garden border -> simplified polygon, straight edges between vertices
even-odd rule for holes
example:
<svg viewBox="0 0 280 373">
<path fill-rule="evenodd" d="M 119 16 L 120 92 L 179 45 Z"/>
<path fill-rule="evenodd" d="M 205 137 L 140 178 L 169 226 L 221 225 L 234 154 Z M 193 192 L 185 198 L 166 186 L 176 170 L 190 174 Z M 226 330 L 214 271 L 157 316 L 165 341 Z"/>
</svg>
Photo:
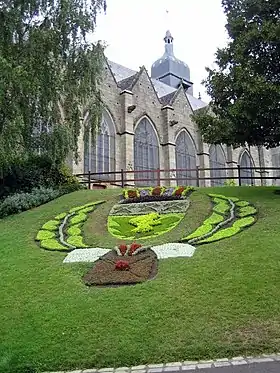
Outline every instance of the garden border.
<svg viewBox="0 0 280 373">
<path fill-rule="evenodd" d="M 97 369 L 95 368 L 82 370 L 78 369 L 71 371 L 60 371 L 54 372 L 48 371 L 43 373 L 153 373 L 176 372 L 181 372 L 195 370 L 201 370 L 205 369 L 235 366 L 246 365 L 270 362 L 280 362 L 280 353 L 276 353 L 274 354 L 263 354 L 255 357 L 251 356 L 245 357 L 241 356 L 237 357 L 233 357 L 232 359 L 224 358 L 213 360 L 186 361 L 180 362 L 174 362 L 162 364 L 154 364 L 134 366 L 130 367 L 108 368 Z"/>
</svg>

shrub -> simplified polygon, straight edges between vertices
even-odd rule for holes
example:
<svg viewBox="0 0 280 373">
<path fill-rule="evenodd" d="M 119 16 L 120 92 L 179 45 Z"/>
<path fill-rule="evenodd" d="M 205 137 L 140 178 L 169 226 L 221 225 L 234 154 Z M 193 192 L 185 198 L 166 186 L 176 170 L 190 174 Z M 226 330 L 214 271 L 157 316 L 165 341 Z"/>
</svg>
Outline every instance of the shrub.
<svg viewBox="0 0 280 373">
<path fill-rule="evenodd" d="M 255 223 L 255 218 L 251 216 L 247 217 L 245 217 L 240 219 L 235 222 L 234 221 L 233 227 L 236 228 L 244 228 L 250 226 L 254 223 Z"/>
<path fill-rule="evenodd" d="M 25 192 L 31 192 L 33 188 L 43 187 L 48 188 L 53 187 L 54 189 L 63 188 L 68 189 L 60 192 L 63 194 L 71 192 L 81 188 L 77 178 L 73 176 L 70 169 L 66 165 L 62 164 L 54 165 L 51 159 L 45 156 L 35 155 L 25 159 L 19 159 L 12 164 L 9 165 L 9 168 L 3 169 L 3 177 L 0 186 L 0 199 L 14 193 Z"/>
<path fill-rule="evenodd" d="M 240 228 L 231 226 L 233 227 L 226 228 L 221 230 L 217 232 L 213 235 L 207 238 L 201 240 L 197 242 L 197 244 L 215 242 L 213 241 L 218 241 L 222 239 L 228 238 L 240 232 Z"/>
<path fill-rule="evenodd" d="M 83 248 L 83 247 L 87 247 L 83 242 L 83 237 L 79 235 L 75 236 L 72 236 L 68 237 L 67 242 L 69 244 L 73 246 Z"/>
<path fill-rule="evenodd" d="M 50 231 L 54 231 L 57 230 L 58 226 L 60 222 L 57 220 L 51 220 L 47 222 L 42 226 L 42 229 Z"/>
<path fill-rule="evenodd" d="M 90 206 L 85 208 L 81 210 L 79 210 L 79 213 L 85 213 L 86 214 L 93 211 L 95 208 L 94 204 L 93 206 Z"/>
<path fill-rule="evenodd" d="M 81 235 L 81 231 L 82 233 L 80 226 L 80 224 L 78 224 L 76 225 L 70 226 L 67 231 L 67 234 L 70 236 L 77 236 Z"/>
<path fill-rule="evenodd" d="M 83 222 L 87 219 L 87 215 L 84 213 L 78 213 L 78 214 L 71 218 L 70 223 L 71 225 L 75 225 Z"/>
<path fill-rule="evenodd" d="M 55 238 L 55 233 L 50 231 L 44 230 L 40 230 L 37 235 L 36 238 L 37 241 L 47 240 L 50 239 Z"/>
<path fill-rule="evenodd" d="M 67 214 L 68 213 L 62 213 L 56 216 L 55 217 L 56 220 L 61 220 L 65 218 Z"/>
<path fill-rule="evenodd" d="M 239 203 L 238 200 L 239 202 L 239 198 L 235 197 L 228 197 L 223 195 L 217 194 L 209 194 L 210 197 L 215 198 L 223 199 L 229 201 L 227 200 L 231 200 L 233 202 L 237 202 L 236 205 L 240 204 Z M 248 202 L 247 204 L 249 204 Z"/>
<path fill-rule="evenodd" d="M 247 217 L 247 216 L 256 214 L 257 211 L 255 207 L 251 206 L 244 206 L 246 207 L 242 207 L 239 209 L 238 216 L 241 217 Z"/>
<path fill-rule="evenodd" d="M 60 192 L 51 188 L 38 188 L 33 190 L 29 193 L 17 193 L 7 197 L 0 205 L 0 218 L 13 214 L 25 211 L 43 204 L 60 196 Z"/>
<path fill-rule="evenodd" d="M 235 204 L 239 207 L 245 207 L 249 205 L 249 202 L 245 201 L 239 201 Z"/>
<path fill-rule="evenodd" d="M 76 206 L 78 207 L 71 208 L 69 212 L 71 213 L 79 211 L 87 208 L 88 207 L 94 206 L 100 204 L 104 203 L 106 201 L 102 200 L 104 201 L 91 202 L 81 206 Z"/>
<path fill-rule="evenodd" d="M 203 236 L 211 232 L 213 228 L 212 224 L 207 223 L 209 224 L 204 224 L 197 228 L 195 232 L 194 232 L 188 236 L 182 239 L 182 241 L 189 240 L 196 238 L 200 238 L 198 237 Z"/>
<path fill-rule="evenodd" d="M 213 212 L 211 216 L 207 219 L 205 220 L 203 224 L 209 225 L 207 224 L 215 225 L 221 223 L 224 219 L 225 218 L 221 215 L 214 212 Z"/>
<path fill-rule="evenodd" d="M 59 243 L 57 240 L 53 239 L 46 239 L 41 241 L 41 247 L 48 250 L 54 250 L 65 251 L 69 251 L 69 248 L 67 248 Z"/>
<path fill-rule="evenodd" d="M 228 202 L 228 201 L 221 199 L 216 197 L 215 199 L 214 197 L 214 201 L 216 204 L 213 209 L 213 211 L 223 215 L 227 213 L 230 210 L 231 206 Z"/>
<path fill-rule="evenodd" d="M 86 187 L 85 185 L 80 183 L 78 181 L 72 184 L 67 184 L 59 187 L 59 190 L 61 195 L 71 193 L 79 190 L 86 189 Z"/>
</svg>

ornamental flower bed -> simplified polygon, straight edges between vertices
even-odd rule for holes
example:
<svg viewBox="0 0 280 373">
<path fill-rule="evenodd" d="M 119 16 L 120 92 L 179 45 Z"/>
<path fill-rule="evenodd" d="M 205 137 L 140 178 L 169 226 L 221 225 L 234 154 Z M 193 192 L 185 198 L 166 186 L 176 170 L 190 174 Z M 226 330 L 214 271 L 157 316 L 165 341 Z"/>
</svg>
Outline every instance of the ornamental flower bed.
<svg viewBox="0 0 280 373">
<path fill-rule="evenodd" d="M 148 248 L 142 247 L 142 245 L 141 244 L 133 243 L 130 245 L 122 244 L 114 248 L 114 249 L 119 256 L 130 256 L 138 254 L 140 251 L 144 251 Z"/>
<path fill-rule="evenodd" d="M 115 262 L 115 270 L 121 270 L 119 271 L 129 270 L 130 266 L 128 261 L 120 260 L 119 260 Z"/>
<path fill-rule="evenodd" d="M 91 286 L 111 286 L 132 285 L 146 281 L 155 277 L 157 273 L 157 257 L 154 251 L 147 247 L 143 247 L 139 244 L 133 243 L 130 245 L 122 244 L 99 259 L 94 267 L 82 278 L 86 285 Z"/>
<path fill-rule="evenodd" d="M 151 188 L 125 189 L 123 193 L 123 198 L 119 203 L 131 203 L 152 202 L 159 201 L 178 200 L 183 199 L 188 197 L 190 193 L 194 190 L 194 187 L 189 186 L 169 187 L 163 187 L 157 186 Z"/>
</svg>

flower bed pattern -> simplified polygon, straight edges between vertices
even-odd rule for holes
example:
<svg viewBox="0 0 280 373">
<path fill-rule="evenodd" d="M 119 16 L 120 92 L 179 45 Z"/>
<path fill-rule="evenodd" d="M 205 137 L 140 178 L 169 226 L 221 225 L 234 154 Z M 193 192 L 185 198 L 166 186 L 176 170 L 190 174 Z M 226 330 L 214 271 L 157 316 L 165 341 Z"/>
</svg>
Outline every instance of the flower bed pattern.
<svg viewBox="0 0 280 373">
<path fill-rule="evenodd" d="M 148 248 L 144 248 L 133 255 L 118 255 L 117 250 L 113 250 L 99 259 L 94 266 L 83 278 L 84 283 L 89 286 L 93 285 L 98 286 L 109 286 L 132 285 L 146 281 L 155 277 L 157 273 L 157 257 L 155 253 Z"/>
<path fill-rule="evenodd" d="M 188 197 L 195 188 L 190 186 L 182 186 L 171 188 L 173 187 L 162 187 L 158 186 L 153 188 L 129 189 L 125 189 L 123 192 L 123 199 L 119 202 L 124 204 L 129 203 L 138 203 L 159 201 L 163 201 L 178 200 L 183 199 Z"/>
<path fill-rule="evenodd" d="M 147 215 L 125 216 L 108 216 L 108 230 L 111 235 L 119 239 L 133 240 L 138 239 L 147 239 L 161 235 L 166 233 L 173 229 L 181 222 L 185 215 L 184 213 L 178 214 L 169 214 L 159 215 L 158 221 L 151 224 L 149 222 L 151 213 Z M 138 219 L 141 218 L 142 224 L 140 223 Z M 148 222 L 146 224 L 145 220 Z M 137 227 L 134 225 L 137 224 Z"/>
<path fill-rule="evenodd" d="M 158 259 L 181 257 L 191 257 L 195 251 L 193 244 L 198 245 L 213 242 L 233 236 L 255 223 L 257 209 L 247 201 L 241 201 L 235 197 L 228 197 L 216 194 L 209 194 L 213 204 L 212 213 L 197 229 L 178 243 L 169 243 L 152 247 L 143 247 L 136 243 L 119 245 L 113 249 L 97 248 L 89 248 L 84 244 L 82 234 L 82 227 L 89 213 L 95 210 L 97 206 L 105 201 L 92 202 L 85 205 L 72 208 L 66 213 L 62 213 L 45 223 L 36 236 L 36 240 L 40 242 L 40 246 L 45 249 L 72 252 L 63 262 L 94 262 L 94 266 L 83 278 L 85 285 L 106 286 L 130 285 L 140 283 L 155 277 L 157 270 L 157 263 Z M 147 239 L 167 232 L 174 228 L 184 217 L 189 205 L 187 196 L 191 189 L 187 187 L 171 188 L 158 187 L 153 189 L 129 190 L 125 191 L 128 200 L 139 199 L 136 203 L 129 203 L 114 205 L 108 217 L 108 231 L 118 239 L 133 240 L 138 238 Z M 161 198 L 165 193 L 168 198 L 172 195 L 176 200 L 170 201 L 155 201 L 138 203 L 141 198 Z M 127 215 L 123 215 L 126 211 Z"/>
<path fill-rule="evenodd" d="M 87 218 L 87 214 L 92 211 L 100 204 L 104 203 L 106 201 L 100 201 L 96 202 L 92 202 L 82 206 L 80 206 L 70 209 L 68 213 L 62 213 L 56 216 L 54 219 L 47 222 L 42 226 L 41 230 L 37 233 L 36 240 L 40 242 L 40 246 L 45 249 L 55 251 L 69 251 L 73 250 L 77 248 L 88 247 L 84 244 L 83 240 L 81 228 L 82 224 Z"/>
<path fill-rule="evenodd" d="M 241 201 L 235 197 L 228 197 L 221 195 L 213 194 L 209 194 L 213 203 L 213 212 L 211 216 L 203 222 L 203 224 L 194 232 L 181 240 L 183 242 L 187 242 L 191 244 L 203 244 L 218 241 L 232 236 L 240 232 L 244 229 L 252 225 L 256 222 L 255 216 L 257 212 L 256 208 L 246 201 Z"/>
<path fill-rule="evenodd" d="M 156 212 L 160 214 L 181 213 L 185 213 L 189 207 L 189 199 L 180 199 L 182 200 L 165 201 L 143 202 L 144 203 L 115 204 L 108 215 L 117 216 L 141 215 L 145 215 Z"/>
</svg>

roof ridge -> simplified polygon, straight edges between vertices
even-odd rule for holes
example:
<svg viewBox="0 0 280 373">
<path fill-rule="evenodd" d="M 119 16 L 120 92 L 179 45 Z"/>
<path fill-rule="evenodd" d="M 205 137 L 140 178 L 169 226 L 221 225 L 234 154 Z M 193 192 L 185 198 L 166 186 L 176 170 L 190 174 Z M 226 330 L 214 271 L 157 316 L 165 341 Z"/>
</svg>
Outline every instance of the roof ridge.
<svg viewBox="0 0 280 373">
<path fill-rule="evenodd" d="M 176 88 L 169 85 L 157 79 L 151 77 L 146 68 L 143 66 L 137 71 L 126 67 L 111 60 L 107 59 L 107 62 L 112 73 L 114 77 L 118 87 L 122 90 L 132 90 L 134 86 L 139 78 L 140 74 L 145 70 L 150 80 L 157 97 L 159 101 L 162 105 L 171 105 L 174 99 L 180 88 Z M 204 107 L 208 105 L 207 103 L 195 97 L 190 93 L 184 91 L 187 99 L 192 109 L 195 110 Z M 119 66 L 120 70 L 117 70 Z M 110 68 L 110 64 L 112 65 Z"/>
</svg>

